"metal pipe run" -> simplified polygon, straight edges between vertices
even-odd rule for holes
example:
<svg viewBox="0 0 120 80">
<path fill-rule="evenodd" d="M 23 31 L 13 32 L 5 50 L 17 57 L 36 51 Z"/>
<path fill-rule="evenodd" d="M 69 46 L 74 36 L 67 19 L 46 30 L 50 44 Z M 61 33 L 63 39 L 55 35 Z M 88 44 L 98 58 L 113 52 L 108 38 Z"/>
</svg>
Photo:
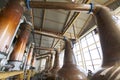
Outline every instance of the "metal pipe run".
<svg viewBox="0 0 120 80">
<path fill-rule="evenodd" d="M 54 64 L 53 67 L 51 71 L 53 74 L 54 72 L 52 72 L 52 71 L 58 71 L 58 69 L 60 69 L 60 65 L 59 65 L 59 55 L 60 54 L 58 50 L 56 50 L 55 59 L 54 59 Z M 56 73 L 55 74 L 56 74 Z"/>
<path fill-rule="evenodd" d="M 64 39 L 65 38 L 61 35 L 54 34 L 42 31 L 40 31 L 34 30 L 34 33 L 39 34 L 41 34 L 45 36 L 56 38 L 60 39 Z"/>
<path fill-rule="evenodd" d="M 46 59 L 45 70 L 45 72 L 48 72 L 49 71 L 50 61 L 50 57 L 49 55 Z"/>
<path fill-rule="evenodd" d="M 82 11 L 89 11 L 91 9 L 91 5 L 89 5 L 78 3 L 72 3 L 68 2 L 70 3 L 66 2 L 50 2 L 36 1 L 30 1 L 29 4 L 26 4 L 32 8 L 36 8 L 47 9 L 57 9 L 70 10 L 74 10 L 79 12 Z"/>
<path fill-rule="evenodd" d="M 34 61 L 33 57 L 34 58 L 33 54 L 34 44 L 35 43 L 31 43 L 31 44 L 28 55 L 27 60 L 27 70 L 28 68 L 29 70 L 32 65 L 32 58 Z"/>
<path fill-rule="evenodd" d="M 53 54 L 54 53 L 48 52 L 47 53 L 41 54 L 35 58 L 38 59 L 36 60 L 40 59 L 40 57 Z"/>
<path fill-rule="evenodd" d="M 52 68 L 53 58 L 54 54 L 52 52 L 50 55 L 50 65 L 49 70 L 53 69 Z"/>
<path fill-rule="evenodd" d="M 6 52 L 10 46 L 10 44 L 14 35 L 15 32 L 17 28 L 17 26 L 19 23 L 19 22 L 24 10 L 22 4 L 21 6 L 21 2 L 18 0 L 9 0 L 9 1 L 5 8 L 2 9 L 0 13 L 0 51 L 2 52 Z"/>
<path fill-rule="evenodd" d="M 11 54 L 9 59 L 9 63 L 13 65 L 15 65 L 15 67 L 16 69 L 14 70 L 19 70 L 23 57 L 26 46 L 28 40 L 31 30 L 31 25 L 30 25 L 27 23 L 23 23 L 21 25 L 20 24 L 21 32 L 19 36 L 16 44 L 15 45 L 14 49 Z"/>
</svg>

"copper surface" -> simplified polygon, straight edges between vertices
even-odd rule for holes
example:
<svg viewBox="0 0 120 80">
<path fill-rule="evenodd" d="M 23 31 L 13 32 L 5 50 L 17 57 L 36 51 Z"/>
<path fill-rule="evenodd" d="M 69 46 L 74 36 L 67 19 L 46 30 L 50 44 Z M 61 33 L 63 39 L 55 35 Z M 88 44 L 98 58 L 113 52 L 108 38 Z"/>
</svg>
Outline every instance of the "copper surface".
<svg viewBox="0 0 120 80">
<path fill-rule="evenodd" d="M 59 54 L 60 54 L 57 49 L 56 52 L 54 62 L 53 68 L 51 70 L 52 73 L 55 74 L 56 74 L 56 72 L 60 69 L 59 60 Z"/>
<path fill-rule="evenodd" d="M 59 54 L 60 54 L 57 49 L 56 52 L 54 62 L 53 68 L 50 70 L 50 74 L 49 74 L 47 79 L 45 80 L 55 80 L 57 76 L 57 73 L 60 68 L 59 61 Z"/>
<path fill-rule="evenodd" d="M 30 25 L 27 23 L 23 23 L 19 26 L 21 27 L 21 32 L 19 36 L 16 44 L 15 45 L 14 49 L 11 54 L 10 56 L 10 60 L 15 60 L 22 61 L 22 60 L 26 46 L 26 44 L 27 42 L 31 31 L 28 29 L 30 29 Z"/>
<path fill-rule="evenodd" d="M 76 63 L 75 58 L 73 53 L 73 49 L 72 42 L 68 39 L 66 39 L 65 42 L 65 47 L 64 62 L 63 66 L 58 72 L 58 80 L 87 80 L 87 79 L 84 73 L 80 71 L 81 70 L 77 67 L 79 66 L 76 66 Z"/>
<path fill-rule="evenodd" d="M 23 8 L 20 4 L 20 1 L 18 0 L 9 0 L 9 1 L 6 7 L 2 9 L 2 11 L 0 13 L 0 51 L 2 52 L 6 52 L 6 51 L 9 47 L 14 34 L 17 28 L 17 26 L 19 22 L 23 12 Z"/>
<path fill-rule="evenodd" d="M 34 56 L 31 63 L 32 63 L 32 67 L 35 67 L 36 57 Z"/>
<path fill-rule="evenodd" d="M 52 2 L 48 1 L 50 2 L 36 1 L 30 1 L 30 7 L 32 8 L 36 8 L 49 9 L 58 9 L 71 10 L 75 10 L 80 12 L 81 10 L 84 11 L 89 11 L 90 7 L 90 5 L 89 5 L 78 3 L 64 2 Z"/>
<path fill-rule="evenodd" d="M 31 44 L 28 55 L 27 61 L 27 65 L 30 66 L 32 65 L 32 58 L 34 57 L 33 54 L 34 44 Z M 33 60 L 34 60 L 34 59 L 33 58 Z"/>
<path fill-rule="evenodd" d="M 96 6 L 93 13 L 94 13 L 94 14 L 96 18 L 97 24 L 99 30 L 100 40 L 102 48 L 103 54 L 103 58 L 102 69 L 97 72 L 93 77 L 92 80 L 120 80 L 120 77 L 118 77 L 120 73 L 120 63 L 119 65 L 120 59 L 120 31 L 119 27 L 115 22 L 113 19 L 109 9 L 107 7 L 99 6 L 101 5 L 96 5 Z"/>
</svg>

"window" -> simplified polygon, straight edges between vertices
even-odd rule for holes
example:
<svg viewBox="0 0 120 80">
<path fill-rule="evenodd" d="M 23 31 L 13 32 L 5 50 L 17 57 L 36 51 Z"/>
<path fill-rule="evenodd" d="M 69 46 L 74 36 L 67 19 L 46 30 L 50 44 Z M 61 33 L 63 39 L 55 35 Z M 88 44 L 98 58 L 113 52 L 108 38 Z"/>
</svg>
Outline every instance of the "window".
<svg viewBox="0 0 120 80">
<path fill-rule="evenodd" d="M 83 68 L 87 70 L 91 70 L 94 71 L 100 67 L 102 62 L 101 58 L 102 60 L 102 54 L 101 47 L 98 34 L 96 33 L 98 33 L 97 29 L 94 29 L 94 30 L 90 32 L 79 40 L 75 45 L 74 50 L 75 56 L 77 61 L 77 65 L 78 65 Z"/>
</svg>

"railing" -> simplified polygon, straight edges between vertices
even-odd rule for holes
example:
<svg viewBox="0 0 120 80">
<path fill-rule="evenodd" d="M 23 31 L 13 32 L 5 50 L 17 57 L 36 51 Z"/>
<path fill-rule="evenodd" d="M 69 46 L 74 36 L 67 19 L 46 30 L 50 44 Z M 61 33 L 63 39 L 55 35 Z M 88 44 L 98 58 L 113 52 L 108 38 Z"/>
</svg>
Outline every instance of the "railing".
<svg viewBox="0 0 120 80">
<path fill-rule="evenodd" d="M 12 71 L 10 72 L 0 72 L 0 80 L 6 80 L 6 79 L 11 77 L 16 76 L 17 80 L 23 80 L 24 78 L 24 71 Z"/>
</svg>

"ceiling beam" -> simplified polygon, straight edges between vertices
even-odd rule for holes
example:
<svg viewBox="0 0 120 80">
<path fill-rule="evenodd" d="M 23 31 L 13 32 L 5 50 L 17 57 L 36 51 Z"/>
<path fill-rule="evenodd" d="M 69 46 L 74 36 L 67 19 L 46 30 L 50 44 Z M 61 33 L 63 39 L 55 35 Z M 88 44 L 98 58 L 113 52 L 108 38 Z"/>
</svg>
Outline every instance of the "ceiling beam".
<svg viewBox="0 0 120 80">
<path fill-rule="evenodd" d="M 88 25 L 91 20 L 93 16 L 91 15 L 89 15 L 89 16 L 85 23 L 78 34 L 77 37 L 78 39 L 80 37 L 82 32 L 83 32 L 86 27 L 86 25 Z"/>
<path fill-rule="evenodd" d="M 35 58 L 37 58 L 48 55 L 52 55 L 54 53 L 48 52 L 47 53 L 41 54 L 40 55 Z"/>
<path fill-rule="evenodd" d="M 53 47 L 54 49 L 58 43 L 59 43 L 60 39 L 59 38 Z"/>
<path fill-rule="evenodd" d="M 44 26 L 45 16 L 46 10 L 44 9 L 43 11 L 43 15 L 42 20 L 41 29 L 39 30 L 42 30 Z"/>
<path fill-rule="evenodd" d="M 50 30 L 49 30 L 44 29 L 40 30 L 48 33 L 57 34 L 55 35 L 60 34 L 62 33 L 53 31 Z M 38 27 L 37 29 L 38 25 L 37 27 L 36 25 L 34 30 L 40 31 Z"/>
<path fill-rule="evenodd" d="M 47 10 L 43 9 L 43 13 L 42 22 L 41 29 L 39 30 L 43 29 L 44 25 L 45 17 L 46 11 Z M 46 0 L 43 1 L 46 2 Z"/>
<path fill-rule="evenodd" d="M 71 13 L 71 11 L 69 11 L 67 15 L 66 19 L 63 26 L 63 30 L 62 30 L 63 32 L 64 28 L 66 25 Z"/>
<path fill-rule="evenodd" d="M 74 38 L 77 39 L 76 32 L 76 28 L 74 24 L 73 25 L 73 26 Z"/>
<path fill-rule="evenodd" d="M 55 39 L 54 37 L 52 44 L 51 43 L 51 47 L 52 49 L 55 41 Z"/>
<path fill-rule="evenodd" d="M 38 35 L 40 36 L 39 43 L 39 47 L 41 47 L 41 41 L 42 43 L 41 39 L 42 41 L 42 35 Z M 40 54 L 40 49 L 39 52 Z"/>
<path fill-rule="evenodd" d="M 75 12 L 77 13 L 74 13 L 70 20 L 65 26 L 62 32 L 62 34 L 63 36 L 66 32 L 75 21 L 79 15 L 79 12 Z"/>
<path fill-rule="evenodd" d="M 52 51 L 56 50 L 54 48 L 50 48 L 42 47 L 35 47 L 34 49 L 45 50 Z"/>
<path fill-rule="evenodd" d="M 65 38 L 61 35 L 58 35 L 46 32 L 42 31 L 34 30 L 35 35 L 36 34 L 39 34 L 50 37 L 54 38 L 63 39 Z"/>
<path fill-rule="evenodd" d="M 64 35 L 70 27 L 74 23 L 77 18 L 80 15 L 80 12 L 74 12 L 74 15 L 70 18 L 70 20 L 68 21 L 68 23 L 67 22 L 65 24 L 67 24 L 64 26 L 64 29 L 63 28 L 62 35 Z M 89 3 L 90 2 L 90 0 L 85 0 L 85 1 L 83 1 L 82 3 Z M 58 40 L 58 42 L 54 46 L 55 47 L 59 43 L 60 40 Z M 66 25 L 68 25 L 66 26 Z M 69 18 L 69 17 L 68 17 Z"/>
</svg>

